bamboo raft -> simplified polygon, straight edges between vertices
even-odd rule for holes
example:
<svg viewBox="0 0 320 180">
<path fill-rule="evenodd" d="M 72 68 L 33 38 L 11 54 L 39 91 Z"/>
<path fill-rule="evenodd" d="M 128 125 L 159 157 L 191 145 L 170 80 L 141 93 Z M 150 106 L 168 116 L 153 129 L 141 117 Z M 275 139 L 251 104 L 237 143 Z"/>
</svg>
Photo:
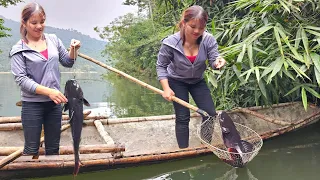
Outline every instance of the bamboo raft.
<svg viewBox="0 0 320 180">
<path fill-rule="evenodd" d="M 196 113 L 192 113 L 190 124 L 190 147 L 186 149 L 179 149 L 175 137 L 175 116 L 172 115 L 108 119 L 102 116 L 91 116 L 87 114 L 84 121 L 86 125 L 83 127 L 80 151 L 80 158 L 84 166 L 80 168 L 80 172 L 113 168 L 120 167 L 135 166 L 140 164 L 151 163 L 197 156 L 212 153 L 209 149 L 203 146 L 200 142 L 196 133 L 201 121 L 201 117 Z M 316 106 L 310 104 L 307 111 L 304 110 L 302 103 L 298 102 L 274 105 L 270 107 L 262 107 L 238 108 L 228 112 L 235 122 L 248 126 L 260 134 L 261 137 L 265 140 L 299 129 L 316 122 L 320 119 L 320 107 Z M 6 165 L 0 169 L 0 180 L 17 175 L 25 177 L 29 175 L 35 176 L 35 171 L 39 175 L 40 171 L 48 175 L 52 173 L 72 173 L 72 169 L 74 164 L 71 133 L 67 123 L 68 117 L 63 115 L 63 131 L 61 134 L 61 140 L 60 155 L 52 156 L 43 156 L 44 152 L 42 146 L 40 149 L 40 157 L 32 160 L 32 156 L 19 156 L 12 162 Z M 24 139 L 20 117 L 0 117 L 0 165 L 5 159 L 14 154 L 21 153 L 19 150 L 23 149 Z"/>
</svg>

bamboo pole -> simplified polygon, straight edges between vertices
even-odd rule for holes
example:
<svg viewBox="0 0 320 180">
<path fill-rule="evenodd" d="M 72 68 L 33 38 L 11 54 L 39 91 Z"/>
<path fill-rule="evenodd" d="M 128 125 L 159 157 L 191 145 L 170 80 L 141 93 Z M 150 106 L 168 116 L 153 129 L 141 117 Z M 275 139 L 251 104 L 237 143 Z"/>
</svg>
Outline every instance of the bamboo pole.
<svg viewBox="0 0 320 180">
<path fill-rule="evenodd" d="M 264 120 L 275 124 L 287 126 L 287 125 L 291 125 L 294 123 L 291 123 L 279 120 L 272 118 L 269 117 L 262 114 L 248 109 L 243 108 L 239 108 L 232 111 L 235 112 L 240 112 L 249 114 L 257 117 Z"/>
<path fill-rule="evenodd" d="M 95 120 L 94 122 L 95 126 L 101 137 L 102 137 L 106 144 L 110 145 L 114 145 L 115 143 L 108 133 L 105 130 L 103 126 L 103 125 L 100 120 Z"/>
<path fill-rule="evenodd" d="M 0 117 L 0 124 L 11 123 L 17 123 L 21 122 L 21 116 L 13 116 L 11 117 Z M 88 115 L 92 112 L 90 111 L 84 111 L 83 114 L 85 118 L 83 119 L 108 119 L 108 117 L 106 116 L 90 116 Z M 65 121 L 70 120 L 69 117 L 69 115 L 62 115 L 62 120 Z"/>
<path fill-rule="evenodd" d="M 293 125 L 280 128 L 274 130 L 261 133 L 260 134 L 260 135 L 264 140 L 273 137 L 278 136 L 287 132 L 289 132 L 306 126 L 313 123 L 314 122 L 318 121 L 320 118 L 320 110 L 317 111 L 310 115 L 305 118 L 301 119 L 297 121 Z"/>
<path fill-rule="evenodd" d="M 196 156 L 205 154 L 212 153 L 208 148 L 202 147 L 195 148 L 189 148 L 185 150 L 180 150 L 178 151 L 155 154 L 147 154 L 143 155 L 133 156 L 118 158 L 107 158 L 95 160 L 83 160 L 82 163 L 84 167 L 97 166 L 107 166 L 126 165 L 143 163 L 147 162 L 166 161 L 164 160 L 177 159 Z M 59 168 L 74 167 L 74 161 L 66 161 L 62 160 L 58 161 L 54 161 L 38 162 L 16 162 L 9 164 L 0 170 L 15 170 L 28 169 Z"/>
<path fill-rule="evenodd" d="M 0 165 L 0 169 L 4 167 L 6 165 L 13 161 L 22 155 L 23 151 L 23 148 L 21 148 L 17 150 L 13 153 L 2 159 L 1 158 Z M 67 125 L 63 125 L 61 129 L 61 133 L 62 132 L 69 128 L 70 126 L 71 128 L 70 124 L 65 124 Z M 44 141 L 44 137 L 43 137 L 40 139 L 40 143 Z"/>
<path fill-rule="evenodd" d="M 113 145 L 113 146 L 102 144 L 104 145 L 81 145 L 79 150 L 80 154 L 90 154 L 103 153 L 120 152 L 125 151 L 125 147 L 123 146 L 117 146 Z M 23 149 L 23 147 L 1 147 L 0 152 L 0 156 L 7 156 L 21 149 Z M 74 154 L 73 147 L 74 146 L 60 146 L 59 155 L 69 155 Z M 45 150 L 42 146 L 39 150 L 39 155 L 45 155 Z"/>
<path fill-rule="evenodd" d="M 142 122 L 149 121 L 156 121 L 171 120 L 175 119 L 175 115 L 164 115 L 162 116 L 158 116 L 138 117 L 123 118 L 105 119 L 99 119 L 103 125 L 119 124 L 126 123 Z M 0 122 L 0 131 L 7 131 L 18 130 L 22 130 L 22 124 L 20 123 L 7 123 L 1 124 Z M 84 123 L 89 126 L 94 126 L 94 118 L 90 118 L 93 117 L 98 118 L 98 116 L 92 116 L 88 115 L 90 116 L 85 117 Z M 197 113 L 191 113 L 191 117 L 199 117 L 201 116 Z M 68 122 L 66 121 L 62 121 L 62 124 L 66 124 Z"/>
</svg>

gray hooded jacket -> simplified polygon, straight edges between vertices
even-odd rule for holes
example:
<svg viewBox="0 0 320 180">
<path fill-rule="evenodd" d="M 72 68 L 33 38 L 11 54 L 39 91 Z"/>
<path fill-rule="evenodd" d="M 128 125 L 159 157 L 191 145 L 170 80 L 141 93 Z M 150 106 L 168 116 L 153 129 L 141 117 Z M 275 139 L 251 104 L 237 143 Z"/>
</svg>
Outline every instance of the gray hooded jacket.
<svg viewBox="0 0 320 180">
<path fill-rule="evenodd" d="M 47 44 L 48 54 L 48 60 L 40 53 L 28 47 L 26 43 L 21 40 L 19 41 L 13 46 L 9 55 L 11 62 L 11 71 L 14 76 L 15 81 L 21 88 L 21 97 L 22 101 L 38 102 L 42 102 L 51 101 L 51 99 L 47 96 L 36 94 L 35 91 L 38 85 L 42 85 L 49 88 L 60 90 L 60 79 L 59 62 L 66 67 L 72 67 L 74 63 L 74 59 L 70 59 L 68 52 L 64 46 L 61 41 L 56 35 L 52 34 L 44 34 L 45 39 Z"/>
<path fill-rule="evenodd" d="M 199 51 L 195 61 L 192 64 L 189 59 L 185 56 L 182 44 L 182 40 L 180 36 L 180 32 L 178 32 L 169 36 L 163 40 L 158 56 L 156 67 L 158 78 L 158 80 L 166 79 L 169 77 L 186 83 L 193 84 L 198 82 L 202 80 L 204 72 L 206 69 L 206 60 L 208 60 L 208 64 L 214 69 L 213 63 L 219 55 L 217 42 L 214 37 L 210 34 L 206 32 L 203 33 L 202 40 L 199 46 Z"/>
</svg>

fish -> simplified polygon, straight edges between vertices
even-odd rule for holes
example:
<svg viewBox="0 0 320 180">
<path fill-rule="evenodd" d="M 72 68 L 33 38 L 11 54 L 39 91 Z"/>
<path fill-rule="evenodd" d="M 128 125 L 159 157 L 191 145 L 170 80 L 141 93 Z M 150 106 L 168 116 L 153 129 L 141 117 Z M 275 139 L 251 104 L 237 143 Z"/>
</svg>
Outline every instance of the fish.
<svg viewBox="0 0 320 180">
<path fill-rule="evenodd" d="M 84 98 L 83 92 L 78 82 L 74 79 L 71 79 L 66 82 L 65 87 L 64 95 L 68 100 L 68 102 L 64 104 L 63 108 L 63 112 L 69 110 L 69 118 L 70 118 L 69 122 L 71 126 L 72 138 L 73 138 L 74 158 L 75 162 L 73 174 L 75 176 L 78 174 L 80 167 L 82 164 L 79 157 L 79 147 L 81 139 L 81 135 L 83 124 L 84 117 L 83 112 L 83 105 L 90 106 L 89 102 Z"/>
<path fill-rule="evenodd" d="M 226 112 L 223 111 L 218 114 L 218 117 L 222 133 L 222 138 L 227 150 L 230 154 L 230 159 L 227 163 L 233 165 L 231 166 L 239 167 L 243 167 L 244 165 L 249 159 L 248 157 L 244 157 L 244 154 L 253 151 L 254 147 L 252 144 L 246 141 L 241 139 L 240 135 L 235 126 L 231 118 Z M 225 162 L 227 161 L 226 159 Z"/>
</svg>

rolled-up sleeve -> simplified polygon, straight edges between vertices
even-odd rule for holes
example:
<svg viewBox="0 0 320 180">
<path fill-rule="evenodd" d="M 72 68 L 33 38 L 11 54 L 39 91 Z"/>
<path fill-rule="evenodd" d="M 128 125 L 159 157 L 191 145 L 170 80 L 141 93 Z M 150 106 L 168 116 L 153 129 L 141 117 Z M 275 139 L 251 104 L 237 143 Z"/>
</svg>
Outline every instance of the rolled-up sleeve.
<svg viewBox="0 0 320 180">
<path fill-rule="evenodd" d="M 158 54 L 158 57 L 156 65 L 157 77 L 158 75 L 158 80 L 167 79 L 168 75 L 167 67 L 171 62 L 172 57 L 172 53 L 170 52 L 170 48 L 167 46 L 163 44 L 162 44 Z"/>
<path fill-rule="evenodd" d="M 214 63 L 217 57 L 220 56 L 218 49 L 218 45 L 216 39 L 212 36 L 210 36 L 208 42 L 208 60 L 210 65 L 214 70 L 215 66 L 214 68 Z"/>
<path fill-rule="evenodd" d="M 12 55 L 10 60 L 11 62 L 11 71 L 14 77 L 14 79 L 18 86 L 19 86 L 23 89 L 31 93 L 35 93 L 35 91 L 37 87 L 39 84 L 35 82 L 35 81 L 28 77 L 26 65 L 24 61 L 24 58 L 21 53 L 19 53 Z"/>
<path fill-rule="evenodd" d="M 58 42 L 58 48 L 57 46 L 59 53 L 59 60 L 62 65 L 62 66 L 71 68 L 73 65 L 75 60 L 71 59 L 70 58 L 69 53 L 65 47 L 60 39 L 56 37 Z"/>
</svg>

